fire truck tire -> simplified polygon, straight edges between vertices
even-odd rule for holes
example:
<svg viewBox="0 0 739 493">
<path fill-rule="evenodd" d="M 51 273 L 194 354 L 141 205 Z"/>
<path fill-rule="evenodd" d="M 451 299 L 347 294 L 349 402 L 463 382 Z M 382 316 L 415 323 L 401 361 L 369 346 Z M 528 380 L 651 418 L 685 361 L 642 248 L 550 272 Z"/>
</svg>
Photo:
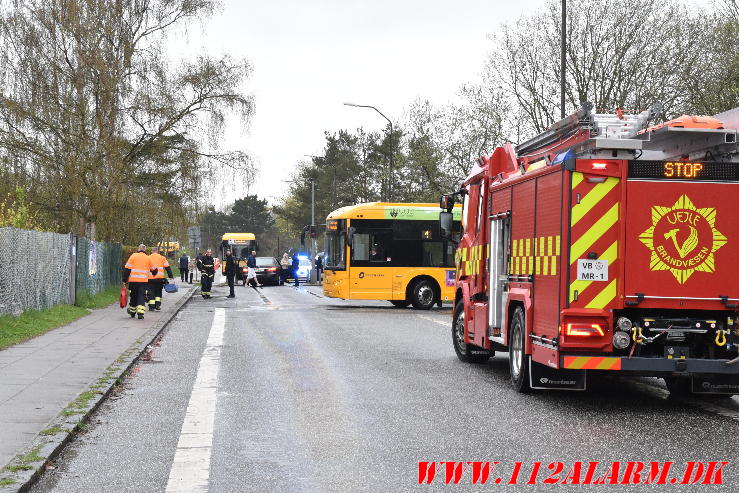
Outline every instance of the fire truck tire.
<svg viewBox="0 0 739 493">
<path fill-rule="evenodd" d="M 473 345 L 464 343 L 464 301 L 459 301 L 455 308 L 452 327 L 452 339 L 455 352 L 459 360 L 468 363 L 484 363 L 495 353 Z"/>
<path fill-rule="evenodd" d="M 414 284 L 411 290 L 411 302 L 414 308 L 422 310 L 427 310 L 433 307 L 437 300 L 438 296 L 435 286 L 427 279 L 421 279 Z"/>
<path fill-rule="evenodd" d="M 410 305 L 411 302 L 407 300 L 389 300 L 392 305 L 398 308 L 405 308 Z"/>
<path fill-rule="evenodd" d="M 517 307 L 514 312 L 511 323 L 509 338 L 510 342 L 509 349 L 509 361 L 511 384 L 516 391 L 522 393 L 530 391 L 527 358 L 525 352 L 525 317 L 522 307 Z"/>
</svg>

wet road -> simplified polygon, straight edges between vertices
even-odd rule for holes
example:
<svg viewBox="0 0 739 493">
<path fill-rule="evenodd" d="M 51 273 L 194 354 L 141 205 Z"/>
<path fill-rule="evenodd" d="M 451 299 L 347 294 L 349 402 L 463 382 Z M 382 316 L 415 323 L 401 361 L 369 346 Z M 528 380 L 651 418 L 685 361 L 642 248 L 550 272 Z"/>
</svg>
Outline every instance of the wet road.
<svg viewBox="0 0 739 493">
<path fill-rule="evenodd" d="M 637 491 L 739 491 L 737 436 L 739 429 L 739 406 L 736 400 L 717 401 L 702 407 L 666 399 L 666 392 L 648 382 L 602 381 L 586 392 L 515 393 L 509 388 L 507 354 L 501 353 L 484 365 L 463 364 L 456 359 L 450 342 L 450 309 L 425 312 L 394 308 L 388 303 L 324 299 L 317 288 L 267 287 L 258 293 L 247 287 L 237 290 L 237 300 L 225 300 L 223 288 L 215 288 L 216 300 L 192 299 L 171 323 L 151 362 L 142 363 L 111 400 L 102 406 L 87 429 L 68 448 L 34 488 L 34 492 L 166 491 L 257 492 L 307 491 L 539 491 L 566 490 L 571 486 L 540 484 L 549 474 L 548 463 L 563 461 L 562 480 L 574 461 L 675 461 L 670 477 L 682 478 L 685 461 L 730 461 L 723 471 L 723 486 L 641 485 Z M 467 472 L 458 485 L 443 485 L 443 467 L 430 485 L 418 485 L 418 461 L 501 461 L 484 486 L 472 484 Z M 519 483 L 527 482 L 536 461 L 543 463 L 536 486 L 494 484 L 497 477 L 508 483 L 516 461 L 522 462 Z M 623 485 L 580 486 L 580 491 L 622 491 Z"/>
</svg>

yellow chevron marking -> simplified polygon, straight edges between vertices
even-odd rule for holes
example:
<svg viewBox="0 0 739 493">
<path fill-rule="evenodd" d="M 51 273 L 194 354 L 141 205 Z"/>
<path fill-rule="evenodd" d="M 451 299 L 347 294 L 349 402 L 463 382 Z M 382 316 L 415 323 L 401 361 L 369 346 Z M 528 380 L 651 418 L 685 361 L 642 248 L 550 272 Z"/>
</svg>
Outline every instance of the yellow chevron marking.
<svg viewBox="0 0 739 493">
<path fill-rule="evenodd" d="M 582 182 L 584 178 L 583 174 L 578 172 L 574 172 L 572 175 L 572 188 L 573 190 Z"/>
<path fill-rule="evenodd" d="M 618 358 L 603 358 L 603 360 L 597 365 L 596 369 L 601 370 L 609 370 L 618 360 Z"/>
<path fill-rule="evenodd" d="M 560 236 L 558 235 L 554 237 L 555 246 L 555 250 L 554 255 L 559 256 L 560 254 Z"/>
<path fill-rule="evenodd" d="M 590 358 L 588 357 L 577 357 L 573 359 L 572 359 L 567 367 L 567 368 L 574 369 L 581 369 L 588 362 Z"/>
<path fill-rule="evenodd" d="M 613 279 L 591 302 L 586 305 L 586 308 L 590 308 L 601 309 L 608 305 L 613 299 L 616 295 L 616 279 Z"/>
<path fill-rule="evenodd" d="M 571 265 L 575 263 L 585 252 L 589 248 L 612 226 L 618 221 L 618 211 L 619 205 L 617 202 L 587 231 L 575 242 L 571 245 L 570 255 Z"/>
<path fill-rule="evenodd" d="M 618 259 L 618 243 L 616 240 L 599 258 L 599 259 L 608 261 L 610 271 L 610 266 Z M 570 285 L 570 290 L 569 301 L 574 302 L 574 292 L 576 289 L 579 293 L 583 293 L 584 291 L 593 281 L 575 280 Z"/>
<path fill-rule="evenodd" d="M 584 196 L 579 204 L 575 204 L 572 208 L 572 214 L 571 225 L 573 226 L 602 200 L 620 181 L 618 178 L 608 177 L 605 182 L 598 184 Z"/>
</svg>

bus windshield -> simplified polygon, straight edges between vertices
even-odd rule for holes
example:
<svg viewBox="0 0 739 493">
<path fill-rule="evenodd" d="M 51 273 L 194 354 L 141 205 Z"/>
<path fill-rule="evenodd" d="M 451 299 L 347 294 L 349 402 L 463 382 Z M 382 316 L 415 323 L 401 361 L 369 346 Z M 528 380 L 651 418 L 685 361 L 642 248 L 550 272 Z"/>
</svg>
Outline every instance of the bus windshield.
<svg viewBox="0 0 739 493">
<path fill-rule="evenodd" d="M 346 246 L 345 240 L 346 220 L 329 220 L 327 223 L 325 253 L 324 264 L 326 269 L 331 270 L 346 270 L 345 254 Z"/>
</svg>

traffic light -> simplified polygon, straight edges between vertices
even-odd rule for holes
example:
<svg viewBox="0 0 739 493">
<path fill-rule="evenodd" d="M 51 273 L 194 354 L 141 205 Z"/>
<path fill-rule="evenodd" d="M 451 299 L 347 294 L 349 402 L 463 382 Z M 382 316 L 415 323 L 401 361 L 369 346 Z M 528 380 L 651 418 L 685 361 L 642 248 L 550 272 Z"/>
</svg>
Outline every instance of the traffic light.
<svg viewBox="0 0 739 493">
<path fill-rule="evenodd" d="M 312 238 L 316 238 L 317 236 L 317 231 L 315 226 L 311 226 L 310 229 L 310 237 Z"/>
</svg>

